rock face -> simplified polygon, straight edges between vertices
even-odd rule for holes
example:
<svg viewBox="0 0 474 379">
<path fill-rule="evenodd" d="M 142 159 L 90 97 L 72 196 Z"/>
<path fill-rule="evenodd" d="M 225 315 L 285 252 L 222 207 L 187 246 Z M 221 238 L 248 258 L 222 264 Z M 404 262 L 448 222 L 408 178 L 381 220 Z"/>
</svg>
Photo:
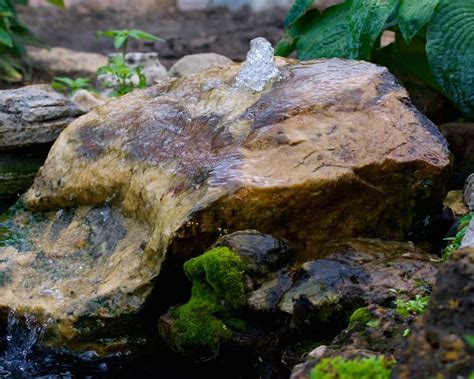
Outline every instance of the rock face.
<svg viewBox="0 0 474 379">
<path fill-rule="evenodd" d="M 293 275 L 292 284 L 282 292 L 282 277 L 264 285 L 250 295 L 249 304 L 255 310 L 267 312 L 278 309 L 292 316 L 295 326 L 302 327 L 340 321 L 344 323 L 355 309 L 363 305 L 376 304 L 389 305 L 394 297 L 392 290 L 395 289 L 402 292 L 409 298 L 413 298 L 418 294 L 423 294 L 424 290 L 420 283 L 428 286 L 433 285 L 437 270 L 431 261 L 437 257 L 416 250 L 413 244 L 378 240 L 379 239 L 354 239 L 346 241 L 329 243 L 323 253 L 325 258 L 304 263 L 300 271 Z M 269 306 L 269 299 L 280 298 L 275 309 Z"/>
<path fill-rule="evenodd" d="M 184 77 L 200 72 L 205 71 L 211 68 L 218 66 L 226 66 L 235 63 L 230 59 L 222 55 L 217 54 L 213 53 L 203 53 L 201 54 L 194 54 L 185 56 L 182 58 L 172 66 L 168 73 L 168 76 L 173 77 Z"/>
<path fill-rule="evenodd" d="M 25 245 L 3 248 L 5 267 L 17 267 L 0 293 L 0 306 L 31 310 L 57 320 L 50 339 L 72 348 L 103 335 L 104 330 L 127 330 L 123 325 L 141 309 L 165 260 L 182 262 L 202 252 L 222 234 L 251 228 L 291 241 L 295 246 L 295 259 L 301 262 L 319 257 L 323 243 L 331 239 L 363 235 L 376 235 L 400 239 L 415 230 L 418 223 L 428 222 L 430 214 L 441 208 L 449 160 L 445 140 L 433 125 L 411 106 L 406 93 L 385 69 L 372 64 L 334 59 L 295 64 L 289 61 L 279 61 L 282 79 L 268 84 L 262 92 L 235 90 L 234 85 L 239 66 L 215 69 L 132 93 L 96 109 L 72 123 L 57 140 L 26 198 L 27 207 L 33 211 L 50 212 L 36 218 L 38 225 L 23 228 Z M 19 213 L 13 222 L 21 228 L 28 213 Z M 70 214 L 60 208 L 74 209 Z"/>
<path fill-rule="evenodd" d="M 57 76 L 82 77 L 95 78 L 97 69 L 107 64 L 107 57 L 100 54 L 75 51 L 70 49 L 59 47 L 54 47 L 50 49 L 31 49 L 29 52 L 34 69 L 45 73 L 53 78 Z"/>
<path fill-rule="evenodd" d="M 84 113 L 72 102 L 62 95 L 51 90 L 46 86 L 28 86 L 13 90 L 6 90 L 0 91 L 0 150 L 9 150 L 33 145 L 49 143 L 53 142 L 66 126 L 76 118 Z"/>
<path fill-rule="evenodd" d="M 25 150 L 10 152 L 0 152 L 0 199 L 11 198 L 21 194 L 31 186 L 39 169 L 46 159 L 47 153 L 44 148 L 34 151 L 25 151 Z"/>
<path fill-rule="evenodd" d="M 441 266 L 426 314 L 423 319 L 410 334 L 408 340 L 408 346 L 405 350 L 395 373 L 396 378 L 417 378 L 436 377 L 451 378 L 468 377 L 472 372 L 474 365 L 474 351 L 471 338 L 474 334 L 473 314 L 474 304 L 474 251 L 471 247 L 453 253 L 449 261 Z"/>
</svg>

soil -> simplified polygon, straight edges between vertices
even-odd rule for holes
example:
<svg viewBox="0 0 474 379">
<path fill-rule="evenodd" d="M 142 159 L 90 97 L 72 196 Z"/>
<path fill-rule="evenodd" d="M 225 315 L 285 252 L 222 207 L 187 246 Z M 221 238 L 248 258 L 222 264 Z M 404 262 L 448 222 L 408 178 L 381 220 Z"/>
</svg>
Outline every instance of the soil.
<svg viewBox="0 0 474 379">
<path fill-rule="evenodd" d="M 249 48 L 250 40 L 261 35 L 274 44 L 280 39 L 283 33 L 283 21 L 286 15 L 286 10 L 277 8 L 254 14 L 248 7 L 235 12 L 224 8 L 219 8 L 201 11 L 183 12 L 173 10 L 163 13 L 156 13 L 141 15 L 130 12 L 126 13 L 112 10 L 89 12 L 79 7 L 70 7 L 64 10 L 47 7 L 21 9 L 21 18 L 28 27 L 51 46 L 58 46 L 80 51 L 107 53 L 114 52 L 110 39 L 96 39 L 94 32 L 111 29 L 134 28 L 141 29 L 164 38 L 166 42 L 133 42 L 129 50 L 144 51 L 157 51 L 163 64 L 169 68 L 175 61 L 187 54 L 210 52 L 218 53 L 238 61 L 243 60 Z"/>
</svg>

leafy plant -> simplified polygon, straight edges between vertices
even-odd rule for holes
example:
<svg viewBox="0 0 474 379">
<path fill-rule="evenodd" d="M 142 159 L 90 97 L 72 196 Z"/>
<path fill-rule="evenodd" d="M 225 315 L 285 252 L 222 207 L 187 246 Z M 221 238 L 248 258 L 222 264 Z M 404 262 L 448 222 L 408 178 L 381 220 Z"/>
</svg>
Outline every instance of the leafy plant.
<svg viewBox="0 0 474 379">
<path fill-rule="evenodd" d="M 456 235 L 453 237 L 446 238 L 445 240 L 450 242 L 444 250 L 442 259 L 444 261 L 448 259 L 452 252 L 457 250 L 460 248 L 468 227 L 470 223 L 474 213 L 469 213 L 459 220 Z"/>
<path fill-rule="evenodd" d="M 28 28 L 19 21 L 16 5 L 28 6 L 28 0 L 0 0 L 0 79 L 5 81 L 14 82 L 18 82 L 30 75 L 31 70 L 31 66 L 26 49 L 26 45 L 46 46 L 44 42 L 30 32 Z M 54 5 L 64 7 L 64 0 L 48 0 Z"/>
<path fill-rule="evenodd" d="M 383 356 L 378 357 L 372 356 L 373 357 L 348 360 L 346 360 L 340 357 L 328 358 L 322 360 L 311 370 L 311 379 L 353 379 L 357 378 L 370 379 L 389 379 L 391 375 L 391 369 L 395 363 L 393 360 L 386 360 Z"/>
<path fill-rule="evenodd" d="M 79 78 L 74 79 L 67 77 L 55 77 L 52 86 L 55 90 L 69 92 L 67 93 L 73 94 L 78 91 L 82 89 L 91 90 L 91 83 L 90 79 L 84 78 L 79 77 Z"/>
<path fill-rule="evenodd" d="M 371 60 L 403 72 L 402 76 L 414 77 L 426 85 L 445 94 L 467 117 L 474 117 L 474 47 L 474 0 L 348 0 L 328 8 L 322 13 L 312 7 L 317 0 L 296 0 L 291 8 L 285 21 L 286 33 L 276 48 L 276 54 L 286 56 L 296 51 L 298 58 L 303 60 L 338 57 L 352 59 Z M 380 48 L 380 37 L 385 30 L 395 31 L 395 43 Z"/>
<path fill-rule="evenodd" d="M 121 96 L 130 92 L 137 88 L 145 88 L 147 84 L 144 76 L 140 67 L 129 67 L 126 63 L 126 56 L 130 39 L 145 40 L 164 41 L 161 38 L 137 29 L 126 29 L 122 30 L 111 30 L 98 32 L 96 37 L 105 37 L 113 39 L 114 47 L 122 52 L 110 57 L 107 65 L 98 69 L 97 75 L 107 75 L 111 78 L 106 84 L 115 88 L 109 95 L 114 97 Z"/>
<path fill-rule="evenodd" d="M 428 305 L 430 299 L 430 295 L 421 296 L 423 295 L 416 295 L 415 299 L 409 299 L 402 297 L 400 291 L 394 290 L 391 291 L 398 295 L 397 296 L 393 303 L 396 307 L 396 311 L 401 315 L 405 317 L 409 315 L 420 315 L 425 312 Z"/>
</svg>

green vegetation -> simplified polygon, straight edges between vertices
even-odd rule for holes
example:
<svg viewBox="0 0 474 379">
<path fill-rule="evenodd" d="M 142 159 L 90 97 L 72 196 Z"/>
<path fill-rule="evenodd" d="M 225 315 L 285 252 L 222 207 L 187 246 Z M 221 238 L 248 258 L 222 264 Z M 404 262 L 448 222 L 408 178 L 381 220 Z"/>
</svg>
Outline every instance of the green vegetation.
<svg viewBox="0 0 474 379">
<path fill-rule="evenodd" d="M 359 308 L 354 311 L 350 317 L 349 322 L 349 328 L 351 329 L 358 326 L 364 326 L 371 322 L 372 321 L 374 321 L 374 317 L 367 308 Z"/>
<path fill-rule="evenodd" d="M 55 90 L 60 91 L 66 92 L 72 95 L 78 91 L 82 89 L 91 90 L 91 83 L 90 79 L 80 77 L 75 79 L 70 78 L 66 77 L 55 77 L 52 86 Z"/>
<path fill-rule="evenodd" d="M 391 374 L 391 369 L 396 362 L 386 360 L 382 357 L 374 357 L 350 360 L 346 360 L 340 357 L 335 357 L 333 358 L 325 358 L 312 369 L 311 374 L 311 379 L 389 379 Z"/>
<path fill-rule="evenodd" d="M 415 299 L 409 299 L 402 297 L 398 291 L 398 296 L 394 303 L 396 310 L 400 315 L 405 317 L 409 315 L 420 315 L 425 312 L 429 302 L 430 298 L 428 295 L 424 296 L 420 295 L 416 295 Z"/>
<path fill-rule="evenodd" d="M 140 67 L 131 68 L 126 63 L 126 56 L 130 39 L 163 41 L 161 38 L 137 29 L 126 29 L 122 30 L 111 30 L 96 33 L 98 37 L 105 37 L 113 39 L 114 47 L 122 52 L 114 55 L 110 58 L 108 64 L 98 69 L 97 75 L 108 75 L 115 89 L 109 95 L 115 97 L 124 95 L 132 91 L 136 88 L 145 88 L 147 84 L 144 76 Z"/>
<path fill-rule="evenodd" d="M 198 257 L 192 259 L 185 263 L 184 270 L 187 277 L 193 283 L 191 297 L 189 301 L 175 310 L 173 315 L 177 336 L 179 343 L 184 350 L 215 355 L 219 352 L 220 342 L 228 339 L 233 335 L 230 328 L 239 329 L 243 328 L 243 322 L 235 318 L 241 308 L 245 304 L 244 277 L 244 266 L 239 256 L 226 247 L 219 247 L 211 250 Z"/>
<path fill-rule="evenodd" d="M 444 250 L 442 259 L 445 261 L 448 259 L 452 252 L 459 249 L 463 240 L 469 224 L 473 216 L 473 213 L 470 213 L 459 220 L 458 224 L 457 233 L 454 237 L 444 239 L 451 242 L 448 245 Z"/>
<path fill-rule="evenodd" d="M 286 33 L 276 48 L 276 55 L 287 56 L 295 50 L 298 58 L 302 60 L 337 57 L 352 59 L 370 60 L 385 65 L 405 80 L 412 79 L 445 94 L 467 117 L 474 117 L 474 87 L 472 83 L 474 68 L 471 63 L 474 58 L 474 39 L 470 37 L 474 32 L 474 0 L 348 0 L 327 9 L 322 13 L 312 7 L 317 0 L 296 0 L 285 19 Z M 380 43 L 382 34 L 386 29 L 395 32 L 395 42 L 382 48 Z"/>
<path fill-rule="evenodd" d="M 0 80 L 12 82 L 18 82 L 30 75 L 31 70 L 31 66 L 26 49 L 26 45 L 45 46 L 45 43 L 31 33 L 29 29 L 19 21 L 16 7 L 19 5 L 28 6 L 28 0 L 0 0 Z M 47 0 L 52 4 L 60 7 L 64 7 L 64 0 Z"/>
</svg>

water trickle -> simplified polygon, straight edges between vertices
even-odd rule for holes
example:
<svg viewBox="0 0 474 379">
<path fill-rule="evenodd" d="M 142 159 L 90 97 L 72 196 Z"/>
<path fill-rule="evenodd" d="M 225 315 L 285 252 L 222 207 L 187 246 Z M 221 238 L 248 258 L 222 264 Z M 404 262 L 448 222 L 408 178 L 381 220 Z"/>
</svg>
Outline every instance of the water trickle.
<svg viewBox="0 0 474 379">
<path fill-rule="evenodd" d="M 50 320 L 45 323 L 41 323 L 32 314 L 25 314 L 20 318 L 13 308 L 8 314 L 8 318 L 6 342 L 6 349 L 2 357 L 0 357 L 0 375 L 3 377 L 7 376 L 16 377 L 27 377 L 28 372 L 32 369 L 32 365 L 27 358 L 32 352 L 35 345 L 41 343 Z"/>
<path fill-rule="evenodd" d="M 252 40 L 250 44 L 250 50 L 247 55 L 247 59 L 243 64 L 241 69 L 236 79 L 236 87 L 240 89 L 248 89 L 256 91 L 262 91 L 267 83 L 271 80 L 280 77 L 280 73 L 274 63 L 274 50 L 270 42 L 269 42 L 264 38 L 260 37 Z"/>
</svg>

